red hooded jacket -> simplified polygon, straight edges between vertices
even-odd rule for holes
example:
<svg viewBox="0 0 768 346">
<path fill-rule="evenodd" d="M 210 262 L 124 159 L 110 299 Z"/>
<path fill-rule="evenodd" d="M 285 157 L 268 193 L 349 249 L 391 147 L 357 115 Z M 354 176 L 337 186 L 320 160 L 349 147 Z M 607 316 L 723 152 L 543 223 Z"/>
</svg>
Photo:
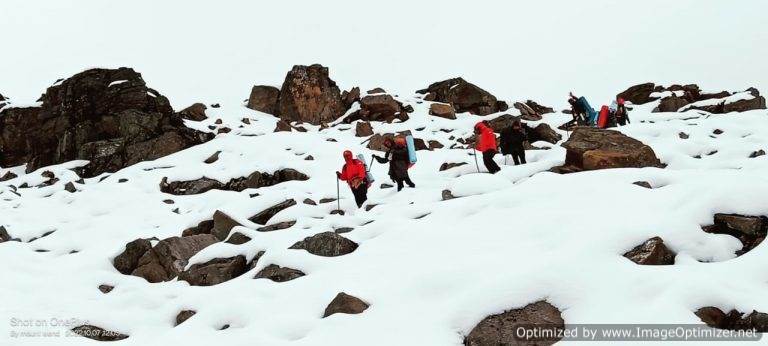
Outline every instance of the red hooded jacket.
<svg viewBox="0 0 768 346">
<path fill-rule="evenodd" d="M 481 152 L 492 151 L 497 151 L 497 147 L 496 138 L 494 133 L 492 129 L 482 122 L 478 122 L 475 126 L 475 131 L 479 132 L 478 137 L 476 144 L 476 149 Z"/>
<path fill-rule="evenodd" d="M 352 151 L 346 150 L 343 155 L 345 162 L 340 174 L 339 179 L 347 182 L 351 186 L 355 187 L 366 178 L 366 172 L 364 164 L 360 161 L 353 158 Z"/>
</svg>

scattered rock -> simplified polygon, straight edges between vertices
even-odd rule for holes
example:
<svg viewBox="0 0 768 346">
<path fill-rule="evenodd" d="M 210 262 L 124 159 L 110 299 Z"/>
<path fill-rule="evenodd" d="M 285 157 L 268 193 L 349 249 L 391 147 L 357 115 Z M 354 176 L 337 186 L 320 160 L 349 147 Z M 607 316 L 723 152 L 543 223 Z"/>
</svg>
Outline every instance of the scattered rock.
<svg viewBox="0 0 768 346">
<path fill-rule="evenodd" d="M 305 157 L 304 160 L 310 160 L 308 161 L 314 160 L 314 157 L 311 155 L 309 155 Z"/>
<path fill-rule="evenodd" d="M 196 311 L 192 310 L 182 310 L 177 314 L 176 318 L 176 322 L 175 326 L 177 326 L 181 324 L 196 314 Z"/>
<path fill-rule="evenodd" d="M 71 329 L 72 332 L 80 336 L 94 340 L 99 341 L 116 341 L 125 339 L 130 336 L 116 332 L 107 330 L 96 326 L 90 325 L 81 325 Z"/>
<path fill-rule="evenodd" d="M 739 239 L 743 246 L 741 250 L 737 251 L 735 255 L 740 256 L 750 251 L 759 245 L 765 239 L 768 232 L 768 218 L 764 216 L 749 216 L 734 214 L 727 214 L 719 213 L 714 215 L 714 225 L 701 227 L 705 232 L 717 234 L 727 234 Z"/>
<path fill-rule="evenodd" d="M 670 265 L 674 264 L 675 254 L 672 252 L 664 245 L 663 240 L 659 237 L 653 237 L 623 255 L 623 256 L 640 265 Z"/>
<path fill-rule="evenodd" d="M 744 314 L 736 310 L 732 310 L 727 314 L 716 307 L 709 306 L 698 309 L 695 313 L 704 323 L 713 328 L 728 330 L 754 330 L 759 333 L 764 333 L 768 332 L 768 314 L 753 310 L 749 315 L 743 316 Z"/>
<path fill-rule="evenodd" d="M 204 104 L 200 103 L 196 103 L 178 112 L 178 113 L 181 118 L 190 120 L 195 121 L 202 121 L 208 118 L 207 117 L 205 112 L 207 108 Z"/>
<path fill-rule="evenodd" d="M 367 91 L 367 94 L 375 94 L 386 93 L 386 92 L 383 88 L 377 87 L 373 89 Z"/>
<path fill-rule="evenodd" d="M 273 224 L 257 228 L 257 231 L 264 232 L 269 232 L 273 231 L 286 229 L 291 227 L 296 224 L 296 223 L 295 219 L 291 221 L 286 221 Z"/>
<path fill-rule="evenodd" d="M 471 83 L 467 82 L 461 78 L 454 78 L 431 84 L 426 89 L 418 90 L 417 93 L 421 94 L 425 94 L 424 101 L 433 101 L 451 104 L 457 113 L 469 112 L 476 115 L 486 115 L 498 112 L 500 108 L 504 108 L 505 104 L 499 103 L 495 96 Z"/>
<path fill-rule="evenodd" d="M 74 184 L 75 183 L 69 182 L 65 184 L 64 189 L 66 191 L 73 193 L 77 192 L 77 190 Z"/>
<path fill-rule="evenodd" d="M 442 201 L 454 199 L 456 198 L 452 193 L 450 190 L 446 189 L 442 191 Z"/>
<path fill-rule="evenodd" d="M 439 142 L 435 140 L 429 140 L 428 143 L 428 150 L 430 150 L 439 149 L 444 147 L 444 145 Z M 415 143 L 414 143 L 415 145 L 417 144 Z"/>
<path fill-rule="evenodd" d="M 17 178 L 19 176 L 10 171 L 9 171 L 4 174 L 5 175 L 0 176 L 0 182 L 6 181 Z"/>
<path fill-rule="evenodd" d="M 264 210 L 249 218 L 249 220 L 257 224 L 264 225 L 275 215 L 281 211 L 293 206 L 298 203 L 293 199 L 289 199 L 284 201 L 270 207 Z"/>
<path fill-rule="evenodd" d="M 673 96 L 666 97 L 661 100 L 659 105 L 652 112 L 677 112 L 681 108 L 689 104 L 689 101 L 684 98 L 675 96 L 677 95 L 671 95 Z"/>
<path fill-rule="evenodd" d="M 213 215 L 213 226 L 210 233 L 215 236 L 218 240 L 222 241 L 228 238 L 230 232 L 234 227 L 242 225 L 220 210 L 216 210 Z"/>
<path fill-rule="evenodd" d="M 380 186 L 381 189 L 385 189 L 394 187 L 393 185 L 385 183 L 382 183 Z"/>
<path fill-rule="evenodd" d="M 219 241 L 216 237 L 210 234 L 200 234 L 187 237 L 173 237 L 162 240 L 156 244 L 153 248 L 144 253 L 139 260 L 137 268 L 130 274 L 141 277 L 152 283 L 167 281 L 176 277 L 186 266 L 189 259 L 195 254 L 204 248 Z"/>
<path fill-rule="evenodd" d="M 689 135 L 683 132 L 679 132 L 678 135 L 680 139 L 688 139 L 689 137 Z"/>
<path fill-rule="evenodd" d="M 309 205 L 317 205 L 317 203 L 313 200 L 309 198 L 307 198 L 303 200 L 303 203 Z"/>
<path fill-rule="evenodd" d="M 287 121 L 283 120 L 279 120 L 276 124 L 276 126 L 273 132 L 291 132 L 293 128 Z"/>
<path fill-rule="evenodd" d="M 453 168 L 462 166 L 468 164 L 465 162 L 456 163 L 450 162 L 446 162 L 440 165 L 439 171 L 444 171 Z"/>
<path fill-rule="evenodd" d="M 542 119 L 542 116 L 526 104 L 518 102 L 513 103 L 513 107 L 519 110 L 521 114 L 521 118 L 525 120 L 532 121 L 537 121 Z"/>
<path fill-rule="evenodd" d="M 246 243 L 251 240 L 251 238 L 239 232 L 234 232 L 226 241 L 226 243 L 237 245 L 240 245 Z"/>
<path fill-rule="evenodd" d="M 102 293 L 106 294 L 111 292 L 114 288 L 114 286 L 103 284 L 101 285 L 99 285 L 98 288 Z"/>
<path fill-rule="evenodd" d="M 543 332 L 561 330 L 565 328 L 564 321 L 561 316 L 561 312 L 554 306 L 544 301 L 541 301 L 527 305 L 523 308 L 506 311 L 500 314 L 488 316 L 475 326 L 469 334 L 464 339 L 464 346 L 520 345 L 553 345 L 562 337 L 520 340 L 516 335 L 517 327 L 522 326 L 536 326 L 538 330 Z"/>
<path fill-rule="evenodd" d="M 524 126 L 528 135 L 529 142 L 544 141 L 552 144 L 556 144 L 562 139 L 562 135 L 558 133 L 547 124 L 541 123 L 532 129 L 525 124 Z"/>
<path fill-rule="evenodd" d="M 663 167 L 653 150 L 648 146 L 637 140 L 627 136 L 617 131 L 583 127 L 577 127 L 569 138 L 562 146 L 567 149 L 564 166 L 557 167 L 552 170 L 561 173 L 601 169 L 620 168 Z"/>
<path fill-rule="evenodd" d="M 405 106 L 390 95 L 386 94 L 376 94 L 363 97 L 360 101 L 360 110 L 354 112 L 347 117 L 344 121 L 348 123 L 360 119 L 366 121 L 380 121 L 391 122 L 397 119 L 401 121 L 405 121 L 409 118 L 407 113 L 412 112 L 412 107 Z"/>
<path fill-rule="evenodd" d="M 275 282 L 284 282 L 292 280 L 301 277 L 305 275 L 304 273 L 298 270 L 286 267 L 281 267 L 274 264 L 270 264 L 264 268 L 255 275 L 254 279 L 266 278 Z"/>
<path fill-rule="evenodd" d="M 650 183 L 646 181 L 637 181 L 632 183 L 635 185 L 640 186 L 648 189 L 652 189 L 652 187 Z"/>
<path fill-rule="evenodd" d="M 755 151 L 750 154 L 749 157 L 750 158 L 755 158 L 761 156 L 763 156 L 767 153 L 762 149 Z"/>
<path fill-rule="evenodd" d="M 524 105 L 526 105 L 538 114 L 541 115 L 547 114 L 555 112 L 553 108 L 549 107 L 543 106 L 531 100 L 527 100 Z"/>
<path fill-rule="evenodd" d="M 197 180 L 168 182 L 165 176 L 160 183 L 160 189 L 162 192 L 176 195 L 188 195 L 199 194 L 214 189 L 233 191 L 239 192 L 248 189 L 253 189 L 262 187 L 275 185 L 284 182 L 296 180 L 302 181 L 310 179 L 308 176 L 293 169 L 288 168 L 279 170 L 272 173 L 255 172 L 247 177 L 235 178 L 226 183 L 222 183 L 217 180 L 204 177 Z"/>
<path fill-rule="evenodd" d="M 327 317 L 336 313 L 351 314 L 359 314 L 366 310 L 369 306 L 369 304 L 356 297 L 347 294 L 341 291 L 329 304 L 324 311 L 323 318 Z"/>
<path fill-rule="evenodd" d="M 211 164 L 219 160 L 219 155 L 221 152 L 222 151 L 217 151 L 209 157 L 204 160 L 204 163 L 209 164 Z"/>
<path fill-rule="evenodd" d="M 280 94 L 280 89 L 272 86 L 258 85 L 252 88 L 247 104 L 247 108 L 273 115 L 278 115 L 278 102 Z"/>
<path fill-rule="evenodd" d="M 125 250 L 114 259 L 113 264 L 116 269 L 121 273 L 127 275 L 131 274 L 137 267 L 140 259 L 144 254 L 152 248 L 151 243 L 149 239 L 137 239 L 130 242 L 125 245 Z"/>
<path fill-rule="evenodd" d="M 220 283 L 228 281 L 241 275 L 246 272 L 246 260 L 244 256 L 239 255 L 228 258 L 219 258 L 213 259 L 204 263 L 195 264 L 179 274 L 179 280 L 187 281 L 191 286 L 209 286 L 216 285 Z"/>
<path fill-rule="evenodd" d="M 323 198 L 319 200 L 319 203 L 322 204 L 334 202 L 338 199 L 335 198 Z"/>
<path fill-rule="evenodd" d="M 289 249 L 303 249 L 314 255 L 328 257 L 334 257 L 348 254 L 354 251 L 358 246 L 358 244 L 333 232 L 324 232 L 322 233 L 316 234 L 292 245 Z"/>
<path fill-rule="evenodd" d="M 430 105 L 429 114 L 435 116 L 452 120 L 456 119 L 456 114 L 454 108 L 450 104 L 438 103 L 434 103 Z"/>
<path fill-rule="evenodd" d="M 368 136 L 373 135 L 373 130 L 371 125 L 370 122 L 366 122 L 363 121 L 356 123 L 355 134 L 358 137 L 366 137 Z"/>
</svg>

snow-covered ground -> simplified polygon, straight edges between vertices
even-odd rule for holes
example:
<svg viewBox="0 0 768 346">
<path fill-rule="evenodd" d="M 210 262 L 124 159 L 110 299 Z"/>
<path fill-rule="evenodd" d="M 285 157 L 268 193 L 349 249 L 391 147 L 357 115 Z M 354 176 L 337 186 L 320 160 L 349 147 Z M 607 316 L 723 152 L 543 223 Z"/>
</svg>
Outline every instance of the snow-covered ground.
<svg viewBox="0 0 768 346">
<path fill-rule="evenodd" d="M 277 214 L 270 222 L 297 220 L 291 229 L 258 233 L 246 218 L 286 198 L 336 198 L 335 171 L 341 168 L 344 148 L 369 157 L 371 153 L 354 133 L 354 124 L 300 132 L 273 132 L 277 118 L 236 105 L 208 109 L 209 120 L 187 125 L 205 130 L 218 119 L 234 130 L 209 142 L 157 160 L 128 167 L 105 178 L 88 178 L 75 194 L 63 191 L 64 183 L 78 179 L 69 169 L 85 162 L 73 162 L 48 168 L 61 180 L 51 187 L 19 189 L 17 197 L 6 185 L 40 184 L 42 169 L 23 176 L 21 167 L 11 168 L 21 176 L 0 184 L 0 223 L 23 242 L 0 243 L 1 320 L 74 319 L 130 335 L 121 345 L 403 345 L 461 345 L 464 336 L 485 316 L 545 299 L 562 310 L 565 323 L 702 323 L 692 312 L 702 306 L 717 306 L 724 310 L 768 311 L 768 248 L 764 244 L 738 258 L 733 253 L 742 246 L 734 237 L 704 233 L 699 226 L 711 224 L 714 212 L 768 215 L 768 156 L 748 158 L 751 152 L 768 148 L 768 114 L 765 110 L 719 115 L 693 111 L 684 113 L 651 113 L 653 102 L 631 111 L 632 124 L 619 130 L 650 145 L 667 168 L 605 170 L 563 175 L 545 171 L 563 162 L 565 150 L 559 146 L 527 152 L 529 165 L 505 166 L 498 175 L 478 174 L 470 150 L 446 149 L 419 152 L 419 161 L 411 170 L 416 189 L 379 189 L 379 183 L 389 182 L 385 165 L 373 164 L 375 181 L 368 204 L 380 204 L 369 211 L 355 209 L 350 191 L 342 185 L 341 204 L 347 215 L 330 215 L 337 203 L 310 205 L 300 203 Z M 231 281 L 208 287 L 192 287 L 182 280 L 152 284 L 139 277 L 121 275 L 111 264 L 127 242 L 140 237 L 171 237 L 222 210 L 247 226 L 234 229 L 253 238 L 243 245 L 216 243 L 191 258 L 190 265 L 218 257 L 265 253 L 253 270 Z M 199 195 L 177 196 L 160 193 L 160 179 L 187 180 L 204 176 L 225 181 L 257 171 L 295 168 L 312 178 L 243 192 L 213 190 Z M 448 136 L 467 137 L 480 117 L 464 114 L 452 121 L 427 115 L 428 104 L 401 97 L 416 108 L 409 121 L 397 124 L 372 123 L 376 133 L 413 129 L 416 136 L 449 144 Z M 338 257 L 321 257 L 287 248 L 304 237 L 342 227 L 355 228 L 344 236 L 361 245 L 354 253 Z M 660 236 L 677 255 L 674 266 L 638 266 L 621 255 L 652 236 Z M 85 345 L 97 342 L 77 337 L 12 337 L 12 331 L 65 330 L 69 328 L 14 326 L 0 323 L 0 344 Z M 321 319 L 325 306 L 341 291 L 363 299 L 372 306 L 360 315 L 337 314 Z M 307 276 L 283 283 L 252 279 L 256 272 L 270 263 L 302 270 Z M 190 308 L 198 313 L 180 326 L 173 327 L 177 312 Z M 543 121 L 555 127 L 571 117 L 558 113 L 545 115 Z M 439 172 L 442 162 L 468 162 L 463 166 Z M 450 189 L 458 199 L 441 201 L 443 189 Z M 202 161 L 219 150 L 219 161 L 209 165 Z M 107 295 L 96 289 L 101 283 L 116 287 Z M 653 190 L 631 184 L 636 181 L 649 181 Z M 25 241 L 55 231 L 30 243 Z"/>
</svg>

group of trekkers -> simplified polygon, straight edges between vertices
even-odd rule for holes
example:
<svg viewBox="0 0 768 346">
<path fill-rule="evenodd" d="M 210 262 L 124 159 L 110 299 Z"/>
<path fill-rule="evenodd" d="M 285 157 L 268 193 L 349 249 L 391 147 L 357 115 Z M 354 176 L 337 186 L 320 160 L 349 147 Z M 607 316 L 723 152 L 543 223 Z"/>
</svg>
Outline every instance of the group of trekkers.
<svg viewBox="0 0 768 346">
<path fill-rule="evenodd" d="M 565 124 L 566 128 L 576 125 L 581 126 L 595 126 L 601 128 L 606 128 L 627 125 L 630 121 L 624 101 L 620 96 L 609 105 L 603 105 L 598 113 L 592 108 L 584 97 L 577 97 L 571 92 L 569 96 L 568 102 L 571 106 L 572 120 Z"/>
<path fill-rule="evenodd" d="M 483 120 L 475 124 L 474 133 L 476 138 L 474 149 L 482 155 L 482 160 L 489 173 L 494 174 L 501 170 L 494 158 L 499 151 L 505 156 L 511 155 L 515 165 L 526 164 L 525 149 L 525 144 L 528 140 L 525 129 L 519 119 L 514 121 L 511 125 L 501 129 L 498 144 L 495 134 L 488 121 Z M 613 127 L 630 123 L 626 107 L 622 98 L 617 98 L 610 106 L 604 105 L 598 114 L 589 104 L 584 97 L 578 97 L 570 92 L 568 102 L 571 106 L 572 120 L 565 124 L 566 128 L 576 125 L 581 126 L 596 126 L 602 128 Z M 394 138 L 386 137 L 383 142 L 386 152 L 384 156 L 373 155 L 372 158 L 383 164 L 389 163 L 389 169 L 388 173 L 392 181 L 397 184 L 397 191 L 401 191 L 406 184 L 413 189 L 415 185 L 409 175 L 408 171 L 415 162 L 415 153 L 409 152 L 416 149 L 408 146 L 405 138 L 399 136 Z M 351 151 L 347 150 L 343 153 L 345 163 L 340 172 L 336 172 L 338 179 L 347 182 L 355 198 L 358 208 L 362 206 L 367 199 L 367 192 L 372 182 L 368 169 L 361 156 L 354 158 Z"/>
</svg>

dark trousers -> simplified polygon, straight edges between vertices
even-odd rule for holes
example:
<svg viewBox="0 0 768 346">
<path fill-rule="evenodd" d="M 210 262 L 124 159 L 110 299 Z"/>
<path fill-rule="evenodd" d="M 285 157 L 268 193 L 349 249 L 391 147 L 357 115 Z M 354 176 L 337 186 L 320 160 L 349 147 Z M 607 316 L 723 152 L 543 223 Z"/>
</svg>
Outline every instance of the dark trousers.
<svg viewBox="0 0 768 346">
<path fill-rule="evenodd" d="M 415 187 L 415 184 L 411 181 L 410 177 L 406 175 L 404 178 L 399 178 L 391 177 L 393 181 L 397 184 L 397 191 L 401 191 L 404 186 L 404 183 L 408 185 L 410 187 Z"/>
<path fill-rule="evenodd" d="M 358 207 L 359 209 L 367 199 L 367 194 L 368 186 L 366 182 L 363 182 L 356 188 L 350 186 L 351 190 L 353 194 Z"/>
<path fill-rule="evenodd" d="M 496 152 L 492 150 L 488 150 L 484 152 L 483 153 L 483 161 L 489 173 L 494 174 L 499 171 L 500 171 L 500 167 L 495 162 L 493 159 L 494 155 L 495 157 Z"/>
<path fill-rule="evenodd" d="M 525 150 L 515 150 L 517 151 L 512 151 L 511 155 L 513 159 L 515 165 L 526 164 L 525 154 Z"/>
</svg>

